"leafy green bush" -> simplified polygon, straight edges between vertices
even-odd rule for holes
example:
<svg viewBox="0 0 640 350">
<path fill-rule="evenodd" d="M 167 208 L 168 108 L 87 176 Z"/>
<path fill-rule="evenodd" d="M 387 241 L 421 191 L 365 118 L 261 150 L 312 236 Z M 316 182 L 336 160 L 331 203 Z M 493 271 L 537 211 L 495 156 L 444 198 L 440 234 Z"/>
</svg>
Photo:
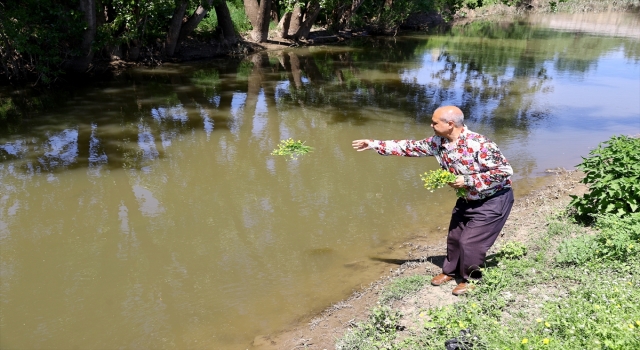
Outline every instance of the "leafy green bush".
<svg viewBox="0 0 640 350">
<path fill-rule="evenodd" d="M 577 168 L 584 171 L 586 175 L 582 182 L 588 185 L 590 191 L 581 197 L 573 196 L 570 204 L 576 211 L 578 218 L 585 220 L 590 219 L 595 214 L 604 214 L 611 213 L 620 217 L 640 211 L 640 138 L 633 138 L 625 136 L 615 136 L 601 144 L 594 150 L 589 153 L 589 157 L 583 158 L 583 162 Z"/>
</svg>

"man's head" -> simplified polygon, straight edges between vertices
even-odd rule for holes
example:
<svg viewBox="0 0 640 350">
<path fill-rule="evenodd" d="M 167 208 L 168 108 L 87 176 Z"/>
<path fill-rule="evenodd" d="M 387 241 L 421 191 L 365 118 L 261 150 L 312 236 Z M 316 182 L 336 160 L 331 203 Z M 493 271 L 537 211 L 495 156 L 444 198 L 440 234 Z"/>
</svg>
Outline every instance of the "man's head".
<svg viewBox="0 0 640 350">
<path fill-rule="evenodd" d="M 443 106 L 436 109 L 433 114 L 431 126 L 433 129 L 436 135 L 451 139 L 451 137 L 457 138 L 464 125 L 464 114 L 458 107 L 452 106 Z"/>
</svg>

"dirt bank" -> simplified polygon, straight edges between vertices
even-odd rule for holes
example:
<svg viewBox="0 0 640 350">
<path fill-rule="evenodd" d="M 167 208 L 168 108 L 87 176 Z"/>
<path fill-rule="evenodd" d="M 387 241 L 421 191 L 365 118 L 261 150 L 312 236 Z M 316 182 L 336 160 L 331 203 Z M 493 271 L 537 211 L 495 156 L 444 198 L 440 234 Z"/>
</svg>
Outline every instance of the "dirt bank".
<svg viewBox="0 0 640 350">
<path fill-rule="evenodd" d="M 335 303 L 319 314 L 310 315 L 293 323 L 289 328 L 275 334 L 261 335 L 256 336 L 250 348 L 258 350 L 307 349 L 334 349 L 336 340 L 357 323 L 366 319 L 370 310 L 377 305 L 379 294 L 388 283 L 397 277 L 418 274 L 434 275 L 440 272 L 445 250 L 445 237 L 440 243 L 428 245 L 418 240 L 403 243 L 398 245 L 396 260 L 390 260 L 390 265 L 395 267 L 391 273 L 382 277 L 363 290 L 355 291 L 348 299 Z M 561 170 L 550 174 L 537 189 L 516 199 L 511 215 L 498 240 L 489 253 L 494 253 L 503 242 L 510 241 L 526 242 L 532 231 L 545 229 L 546 217 L 567 205 L 570 199 L 569 194 L 585 194 L 586 186 L 578 182 L 582 177 L 581 173 Z M 463 299 L 450 294 L 456 284 L 449 284 L 441 287 L 427 286 L 414 295 L 404 300 L 396 301 L 392 306 L 404 315 L 401 322 L 410 330 L 410 320 L 415 318 L 414 314 L 429 307 L 450 304 Z"/>
</svg>

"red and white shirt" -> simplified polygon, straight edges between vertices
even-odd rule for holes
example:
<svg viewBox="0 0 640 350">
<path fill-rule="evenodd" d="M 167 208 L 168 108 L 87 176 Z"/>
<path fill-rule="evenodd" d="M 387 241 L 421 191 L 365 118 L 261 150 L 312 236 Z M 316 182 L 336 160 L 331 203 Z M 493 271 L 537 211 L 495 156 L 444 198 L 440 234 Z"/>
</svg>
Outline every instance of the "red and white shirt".
<svg viewBox="0 0 640 350">
<path fill-rule="evenodd" d="M 436 135 L 422 140 L 391 140 L 385 141 L 373 140 L 368 144 L 381 155 L 393 155 L 411 157 L 435 156 L 441 167 L 455 174 L 463 176 L 467 196 L 466 200 L 477 200 L 489 197 L 501 190 L 512 187 L 510 176 L 514 174 L 512 168 L 495 143 L 491 141 L 484 136 L 471 131 L 465 126 L 455 143 L 451 142 L 447 139 Z"/>
</svg>

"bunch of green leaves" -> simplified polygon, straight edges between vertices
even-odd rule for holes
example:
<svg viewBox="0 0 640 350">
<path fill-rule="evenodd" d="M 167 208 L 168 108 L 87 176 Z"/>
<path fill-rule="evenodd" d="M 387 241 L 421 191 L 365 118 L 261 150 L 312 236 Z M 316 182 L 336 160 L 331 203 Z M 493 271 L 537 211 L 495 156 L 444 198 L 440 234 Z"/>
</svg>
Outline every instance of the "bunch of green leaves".
<svg viewBox="0 0 640 350">
<path fill-rule="evenodd" d="M 578 218 L 585 220 L 592 218 L 594 214 L 606 214 L 610 213 L 620 217 L 640 211 L 640 138 L 634 138 L 626 136 L 615 136 L 597 146 L 577 167 L 586 174 L 582 182 L 589 186 L 589 192 L 580 197 L 573 195 L 570 204 L 576 211 Z"/>
<path fill-rule="evenodd" d="M 523 243 L 515 241 L 509 241 L 503 245 L 500 249 L 497 254 L 501 260 L 506 259 L 512 260 L 521 258 L 527 254 L 527 247 Z"/>
<path fill-rule="evenodd" d="M 448 184 L 456 181 L 456 175 L 450 172 L 443 169 L 439 169 L 426 172 L 420 176 L 424 183 L 424 187 L 432 193 L 435 189 L 441 188 Z M 465 197 L 466 191 L 462 189 L 456 189 L 456 195 L 459 197 Z"/>
<path fill-rule="evenodd" d="M 297 157 L 308 153 L 312 151 L 312 147 L 305 145 L 303 141 L 298 140 L 296 141 L 291 138 L 285 140 L 281 140 L 276 149 L 272 151 L 271 155 L 278 155 L 287 156 L 293 159 L 297 158 Z"/>
</svg>

